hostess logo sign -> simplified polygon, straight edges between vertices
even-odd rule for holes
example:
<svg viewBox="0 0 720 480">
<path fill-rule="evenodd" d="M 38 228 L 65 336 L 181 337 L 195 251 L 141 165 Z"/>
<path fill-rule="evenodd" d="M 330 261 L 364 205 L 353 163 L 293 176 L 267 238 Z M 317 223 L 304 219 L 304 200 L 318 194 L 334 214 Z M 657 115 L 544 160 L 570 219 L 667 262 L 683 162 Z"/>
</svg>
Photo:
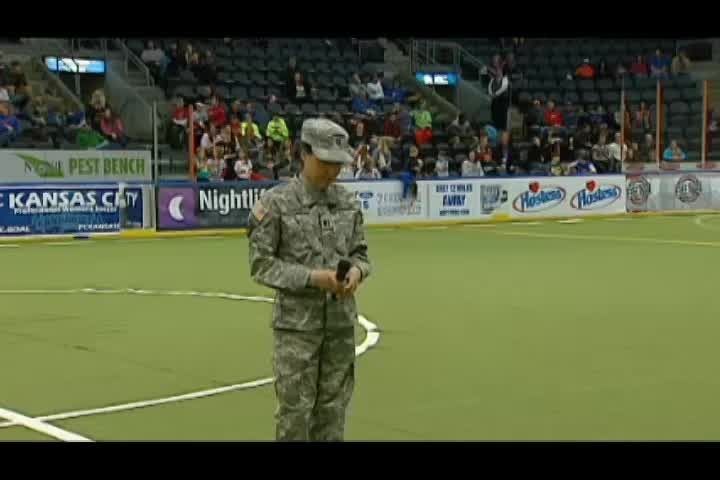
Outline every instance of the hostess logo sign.
<svg viewBox="0 0 720 480">
<path fill-rule="evenodd" d="M 527 213 L 541 211 L 551 209 L 561 204 L 566 196 L 566 190 L 560 186 L 554 185 L 542 185 L 537 180 L 529 183 L 527 190 L 515 197 L 512 204 L 514 210 L 523 213 Z"/>
<path fill-rule="evenodd" d="M 595 180 L 589 180 L 583 189 L 576 192 L 570 200 L 571 207 L 578 210 L 591 210 L 604 208 L 619 200 L 622 194 L 622 190 L 620 186 L 611 184 L 602 184 Z"/>
</svg>

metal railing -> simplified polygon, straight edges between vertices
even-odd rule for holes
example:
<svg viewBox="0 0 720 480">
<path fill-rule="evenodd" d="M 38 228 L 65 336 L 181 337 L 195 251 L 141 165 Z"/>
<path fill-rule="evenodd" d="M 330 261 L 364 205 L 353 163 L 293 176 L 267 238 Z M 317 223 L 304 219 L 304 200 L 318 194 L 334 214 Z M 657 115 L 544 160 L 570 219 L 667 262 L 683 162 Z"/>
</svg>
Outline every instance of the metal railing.
<svg viewBox="0 0 720 480">
<path fill-rule="evenodd" d="M 144 63 L 124 42 L 117 38 L 113 39 L 113 43 L 123 54 L 124 70 L 126 78 L 129 77 L 130 67 L 131 64 L 142 73 L 145 78 L 145 86 L 154 86 L 154 80 L 148 67 Z"/>
<path fill-rule="evenodd" d="M 81 101 L 77 95 L 76 96 L 59 77 L 48 69 L 46 64 L 38 58 L 34 57 L 31 61 L 39 71 L 44 80 L 46 80 L 50 85 L 56 89 L 73 104 L 77 111 L 84 111 L 85 109 Z"/>
</svg>

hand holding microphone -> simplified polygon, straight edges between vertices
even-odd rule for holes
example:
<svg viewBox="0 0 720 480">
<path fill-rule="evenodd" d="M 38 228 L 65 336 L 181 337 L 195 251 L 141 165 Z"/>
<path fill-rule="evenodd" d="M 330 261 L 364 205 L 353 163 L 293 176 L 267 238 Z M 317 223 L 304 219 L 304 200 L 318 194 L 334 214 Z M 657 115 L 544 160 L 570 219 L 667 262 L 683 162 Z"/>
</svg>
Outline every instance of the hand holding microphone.
<svg viewBox="0 0 720 480">
<path fill-rule="evenodd" d="M 333 300 L 337 300 L 337 296 L 343 297 L 353 295 L 360 282 L 361 276 L 361 272 L 357 267 L 353 267 L 350 261 L 346 260 L 341 260 L 338 264 L 336 271 L 328 270 L 314 270 L 311 274 L 310 284 L 314 287 L 331 292 Z"/>
</svg>

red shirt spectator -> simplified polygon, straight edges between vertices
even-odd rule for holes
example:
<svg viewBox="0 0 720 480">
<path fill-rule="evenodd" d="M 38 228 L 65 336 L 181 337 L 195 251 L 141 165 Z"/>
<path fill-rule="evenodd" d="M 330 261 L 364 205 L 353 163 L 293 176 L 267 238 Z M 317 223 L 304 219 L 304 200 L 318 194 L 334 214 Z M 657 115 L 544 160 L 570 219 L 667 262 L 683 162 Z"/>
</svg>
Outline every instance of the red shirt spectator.
<svg viewBox="0 0 720 480">
<path fill-rule="evenodd" d="M 384 135 L 396 139 L 402 136 L 400 124 L 396 114 L 392 113 L 385 121 L 384 128 Z"/>
<path fill-rule="evenodd" d="M 554 102 L 551 101 L 547 103 L 548 108 L 546 111 L 544 116 L 545 124 L 552 127 L 558 126 L 561 127 L 565 125 L 564 118 L 562 112 L 556 110 Z"/>
<path fill-rule="evenodd" d="M 642 76 L 649 76 L 649 67 L 641 55 L 638 55 L 634 61 L 631 66 L 630 71 L 633 75 Z"/>
<path fill-rule="evenodd" d="M 592 79 L 596 76 L 595 68 L 589 63 L 589 59 L 584 59 L 583 63 L 576 71 L 576 76 L 581 79 Z"/>
<path fill-rule="evenodd" d="M 187 125 L 187 121 L 189 116 L 188 109 L 184 104 L 180 103 L 175 109 L 172 117 L 176 124 Z"/>
<path fill-rule="evenodd" d="M 228 120 L 227 116 L 227 112 L 224 106 L 218 102 L 216 98 L 213 98 L 212 104 L 208 112 L 208 117 L 211 123 L 212 123 L 217 127 L 221 127 L 227 124 Z"/>
</svg>

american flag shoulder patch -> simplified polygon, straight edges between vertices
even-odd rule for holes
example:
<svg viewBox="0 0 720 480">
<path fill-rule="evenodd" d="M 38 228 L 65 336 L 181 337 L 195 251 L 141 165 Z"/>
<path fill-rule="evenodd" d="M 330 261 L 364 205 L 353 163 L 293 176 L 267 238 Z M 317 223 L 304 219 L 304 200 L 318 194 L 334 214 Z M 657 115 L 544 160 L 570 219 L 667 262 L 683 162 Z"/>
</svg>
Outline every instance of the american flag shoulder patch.
<svg viewBox="0 0 720 480">
<path fill-rule="evenodd" d="M 254 205 L 252 211 L 253 216 L 255 217 L 258 222 L 261 222 L 265 215 L 266 215 L 267 211 L 266 209 L 260 200 L 258 200 Z"/>
</svg>

